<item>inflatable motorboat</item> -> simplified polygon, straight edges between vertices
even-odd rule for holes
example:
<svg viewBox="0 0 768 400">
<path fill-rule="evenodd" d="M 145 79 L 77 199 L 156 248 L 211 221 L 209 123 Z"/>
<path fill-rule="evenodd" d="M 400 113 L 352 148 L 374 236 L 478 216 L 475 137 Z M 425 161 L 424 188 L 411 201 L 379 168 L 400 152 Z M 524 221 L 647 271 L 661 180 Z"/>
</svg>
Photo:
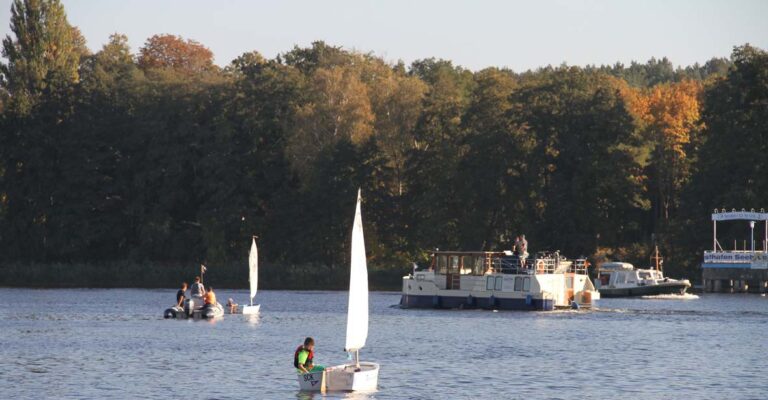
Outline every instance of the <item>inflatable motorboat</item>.
<svg viewBox="0 0 768 400">
<path fill-rule="evenodd" d="M 201 319 L 210 319 L 220 317 L 224 315 L 224 308 L 220 303 L 204 305 L 202 298 L 192 298 L 184 301 L 184 308 L 176 306 L 166 309 L 164 313 L 164 318 L 169 319 L 169 318 L 184 319 L 190 318 Z"/>
</svg>

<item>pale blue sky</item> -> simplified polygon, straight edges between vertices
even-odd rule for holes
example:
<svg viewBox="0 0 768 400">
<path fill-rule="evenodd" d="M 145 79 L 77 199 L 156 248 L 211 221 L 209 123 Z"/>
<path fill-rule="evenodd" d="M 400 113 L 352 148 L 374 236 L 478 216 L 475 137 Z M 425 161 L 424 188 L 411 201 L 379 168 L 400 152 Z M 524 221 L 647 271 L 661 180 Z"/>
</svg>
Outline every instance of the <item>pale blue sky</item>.
<svg viewBox="0 0 768 400">
<path fill-rule="evenodd" d="M 376 54 L 390 61 L 404 60 L 407 64 L 418 58 L 439 57 L 474 70 L 489 66 L 506 66 L 518 71 L 550 64 L 609 64 L 667 56 L 678 66 L 702 62 L 714 56 L 729 56 L 733 46 L 747 42 L 768 49 L 768 0 L 713 1 L 709 0 L 560 1 L 348 0 L 344 1 L 166 0 L 63 0 L 71 23 L 81 28 L 92 50 L 98 50 L 113 32 L 127 33 L 134 52 L 153 34 L 170 33 L 197 40 L 213 50 L 218 65 L 225 65 L 243 52 L 255 50 L 270 58 L 297 45 L 305 46 L 316 40 Z M 7 35 L 11 0 L 0 0 L 0 34 Z"/>
</svg>

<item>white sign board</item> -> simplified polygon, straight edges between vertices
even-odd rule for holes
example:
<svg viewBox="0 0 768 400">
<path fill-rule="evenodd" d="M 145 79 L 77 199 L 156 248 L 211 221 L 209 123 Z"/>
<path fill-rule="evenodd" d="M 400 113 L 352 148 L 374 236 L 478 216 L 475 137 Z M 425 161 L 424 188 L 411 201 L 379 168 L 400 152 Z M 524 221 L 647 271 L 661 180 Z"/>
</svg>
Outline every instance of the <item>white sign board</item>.
<svg viewBox="0 0 768 400">
<path fill-rule="evenodd" d="M 755 212 L 739 211 L 730 212 L 712 213 L 712 221 L 739 220 L 744 220 L 761 221 L 768 220 L 768 213 Z"/>
<path fill-rule="evenodd" d="M 760 269 L 768 269 L 768 253 L 733 252 L 706 252 L 704 255 L 704 263 L 719 264 L 746 264 L 743 268 Z"/>
</svg>

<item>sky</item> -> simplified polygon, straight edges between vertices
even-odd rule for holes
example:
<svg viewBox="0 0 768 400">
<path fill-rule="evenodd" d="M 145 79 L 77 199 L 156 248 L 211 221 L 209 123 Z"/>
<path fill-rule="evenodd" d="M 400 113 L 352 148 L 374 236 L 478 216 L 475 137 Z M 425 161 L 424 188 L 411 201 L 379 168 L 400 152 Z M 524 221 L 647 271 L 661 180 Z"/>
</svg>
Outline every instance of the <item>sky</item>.
<svg viewBox="0 0 768 400">
<path fill-rule="evenodd" d="M 472 70 L 493 66 L 522 71 L 548 65 L 576 65 L 644 62 L 653 57 L 667 57 L 676 65 L 688 65 L 715 57 L 728 57 L 734 46 L 746 43 L 768 50 L 768 0 L 617 0 L 611 1 L 577 0 L 511 1 L 480 0 L 470 1 L 442 0 L 283 0 L 63 0 L 70 23 L 81 28 L 91 50 L 97 51 L 114 32 L 126 34 L 135 53 L 151 35 L 168 33 L 196 40 L 213 50 L 216 64 L 224 66 L 243 53 L 254 50 L 269 58 L 288 51 L 296 45 L 304 47 L 317 40 L 348 49 L 373 53 L 391 62 L 403 61 L 407 64 L 418 59 L 433 57 L 447 59 Z M 13 0 L 0 0 L 0 36 L 9 34 L 10 6 Z"/>
</svg>

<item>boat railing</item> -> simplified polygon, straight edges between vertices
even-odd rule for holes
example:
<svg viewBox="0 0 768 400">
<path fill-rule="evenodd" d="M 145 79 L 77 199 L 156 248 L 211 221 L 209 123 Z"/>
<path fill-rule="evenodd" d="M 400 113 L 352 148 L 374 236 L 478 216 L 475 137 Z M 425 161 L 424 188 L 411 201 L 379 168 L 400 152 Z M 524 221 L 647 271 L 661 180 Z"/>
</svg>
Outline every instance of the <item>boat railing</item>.
<svg viewBox="0 0 768 400">
<path fill-rule="evenodd" d="M 570 268 L 569 272 L 570 272 L 578 274 L 587 274 L 587 270 L 589 265 L 586 259 L 575 259 L 577 260 L 573 260 L 573 262 Z"/>
<path fill-rule="evenodd" d="M 567 260 L 562 257 L 540 257 L 529 259 L 522 259 L 516 256 L 501 257 L 493 258 L 491 262 L 493 272 L 508 274 L 548 274 L 569 272 L 579 274 L 587 274 L 588 263 L 585 259 Z"/>
<path fill-rule="evenodd" d="M 509 256 L 505 257 L 492 258 L 492 267 L 494 272 L 498 272 L 506 274 L 532 274 L 534 273 L 531 268 L 527 268 L 527 263 L 524 265 L 521 261 L 520 257 L 516 256 Z"/>
</svg>

